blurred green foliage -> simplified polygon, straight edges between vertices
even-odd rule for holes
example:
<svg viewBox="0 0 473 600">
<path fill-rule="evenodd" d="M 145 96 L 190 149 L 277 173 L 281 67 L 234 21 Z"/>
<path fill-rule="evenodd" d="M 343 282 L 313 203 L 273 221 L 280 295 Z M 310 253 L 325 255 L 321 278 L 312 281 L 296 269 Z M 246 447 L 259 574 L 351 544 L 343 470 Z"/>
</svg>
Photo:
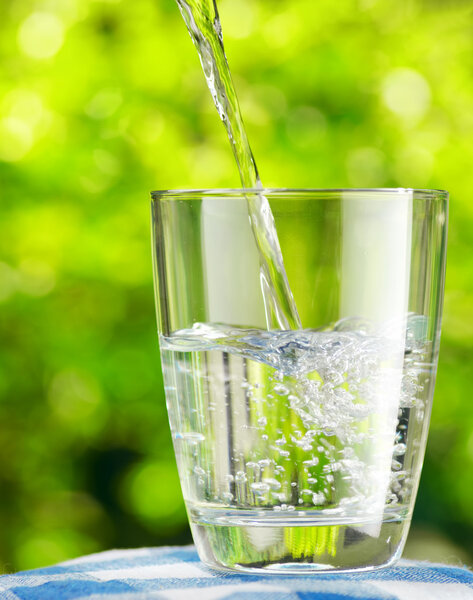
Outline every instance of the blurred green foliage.
<svg viewBox="0 0 473 600">
<path fill-rule="evenodd" d="M 165 410 L 156 335 L 149 245 L 149 191 L 154 188 L 238 186 L 238 177 L 224 132 L 211 103 L 197 58 L 173 0 L 2 0 L 0 27 L 0 377 L 0 561 L 4 570 L 24 569 L 115 546 L 180 543 L 190 540 L 175 468 Z M 417 525 L 473 553 L 473 415 L 471 404 L 473 321 L 471 165 L 473 161 L 473 8 L 467 0 L 318 0 L 223 0 L 220 4 L 226 47 L 251 140 L 264 185 L 286 187 L 393 186 L 446 188 L 452 193 L 447 285 L 441 359 L 428 448 L 415 517 Z"/>
</svg>

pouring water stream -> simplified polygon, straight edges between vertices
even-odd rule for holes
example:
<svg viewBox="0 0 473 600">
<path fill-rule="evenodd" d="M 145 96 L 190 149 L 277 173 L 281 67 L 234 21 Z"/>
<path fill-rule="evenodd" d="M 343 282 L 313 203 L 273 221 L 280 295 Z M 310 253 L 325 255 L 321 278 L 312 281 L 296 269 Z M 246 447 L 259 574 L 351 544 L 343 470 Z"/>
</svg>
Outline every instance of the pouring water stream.
<svg viewBox="0 0 473 600">
<path fill-rule="evenodd" d="M 221 25 L 215 0 L 176 0 L 199 56 L 209 89 L 220 117 L 225 127 L 239 171 L 243 188 L 250 190 L 263 190 L 254 158 L 249 143 L 224 49 Z M 285 270 L 274 220 L 269 203 L 263 194 L 254 192 L 247 195 L 249 216 L 259 253 L 261 265 L 260 270 L 261 284 L 265 307 L 266 320 L 268 329 L 278 328 L 285 330 L 302 328 L 301 323 Z"/>
</svg>

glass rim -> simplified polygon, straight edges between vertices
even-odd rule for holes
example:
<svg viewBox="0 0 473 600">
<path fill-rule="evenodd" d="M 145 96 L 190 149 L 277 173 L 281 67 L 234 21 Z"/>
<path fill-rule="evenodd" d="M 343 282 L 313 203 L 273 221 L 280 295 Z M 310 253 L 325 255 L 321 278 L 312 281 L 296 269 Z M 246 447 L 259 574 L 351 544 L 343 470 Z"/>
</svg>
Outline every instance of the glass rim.
<svg viewBox="0 0 473 600">
<path fill-rule="evenodd" d="M 220 196 L 239 197 L 247 195 L 291 196 L 301 196 L 307 194 L 323 195 L 324 194 L 342 194 L 353 195 L 358 194 L 371 195 L 380 194 L 391 195 L 411 193 L 415 198 L 438 198 L 449 199 L 449 194 L 446 190 L 436 189 L 408 188 L 402 188 L 397 188 L 220 188 L 198 189 L 168 189 L 151 191 L 152 200 L 158 200 L 164 198 L 178 198 L 182 199 L 191 196 L 198 196 L 211 197 Z"/>
</svg>

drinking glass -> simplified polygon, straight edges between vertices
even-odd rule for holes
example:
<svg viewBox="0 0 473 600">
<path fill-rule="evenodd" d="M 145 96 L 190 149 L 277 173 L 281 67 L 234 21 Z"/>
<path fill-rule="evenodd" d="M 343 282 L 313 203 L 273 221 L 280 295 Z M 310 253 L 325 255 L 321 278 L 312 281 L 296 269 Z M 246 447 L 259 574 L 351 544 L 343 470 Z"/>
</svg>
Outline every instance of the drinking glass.
<svg viewBox="0 0 473 600">
<path fill-rule="evenodd" d="M 437 364 L 444 283 L 448 194 L 444 191 L 404 189 L 341 190 L 292 189 L 236 190 L 166 191 L 152 193 L 153 258 L 159 334 L 167 406 L 182 490 L 197 551 L 204 562 L 212 568 L 250 572 L 280 573 L 367 570 L 392 564 L 401 554 L 410 523 L 425 449 Z M 283 330 L 267 327 L 267 305 L 273 301 L 257 239 L 248 215 L 248 206 L 264 196 L 271 209 L 287 278 L 303 328 Z"/>
</svg>

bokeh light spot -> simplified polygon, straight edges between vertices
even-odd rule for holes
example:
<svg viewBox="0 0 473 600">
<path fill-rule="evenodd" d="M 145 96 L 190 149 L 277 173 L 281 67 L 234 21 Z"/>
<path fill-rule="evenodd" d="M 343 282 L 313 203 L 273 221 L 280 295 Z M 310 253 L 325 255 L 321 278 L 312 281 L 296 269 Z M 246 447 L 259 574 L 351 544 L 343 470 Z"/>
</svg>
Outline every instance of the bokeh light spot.
<svg viewBox="0 0 473 600">
<path fill-rule="evenodd" d="M 56 276 L 54 271 L 50 264 L 40 260 L 32 258 L 26 258 L 20 264 L 19 269 L 21 276 L 21 290 L 25 293 L 31 296 L 38 297 L 44 296 L 51 292 L 55 285 L 56 281 Z"/>
<path fill-rule="evenodd" d="M 20 569 L 29 569 L 35 567 L 49 565 L 61 561 L 75 557 L 81 553 L 90 553 L 97 550 L 97 542 L 86 534 L 77 531 L 70 528 L 64 527 L 45 531 L 32 530 L 27 533 L 22 531 L 16 544 L 15 556 Z"/>
<path fill-rule="evenodd" d="M 64 26 L 61 20 L 54 14 L 43 12 L 34 12 L 27 17 L 23 22 L 18 32 L 18 44 L 23 53 L 32 58 L 37 59 L 45 59 L 50 58 L 56 54 L 62 46 L 64 41 Z"/>
<path fill-rule="evenodd" d="M 98 429 L 102 426 L 105 416 L 103 408 L 103 400 L 101 390 L 97 381 L 88 373 L 80 371 L 74 368 L 70 368 L 59 372 L 53 378 L 49 388 L 48 401 L 56 417 L 64 423 L 68 423 L 76 429 L 80 427 L 81 423 L 85 425 L 90 433 Z"/>
<path fill-rule="evenodd" d="M 427 187 L 434 168 L 434 157 L 429 150 L 418 145 L 409 145 L 400 150 L 394 165 L 396 177 L 402 187 Z"/>
<path fill-rule="evenodd" d="M 0 120 L 0 160 L 7 162 L 15 162 L 21 160 L 32 148 L 34 140 L 31 126 L 23 120 L 15 117 L 6 117 Z"/>
<path fill-rule="evenodd" d="M 17 550 L 17 559 L 21 565 L 26 565 L 35 564 L 37 556 L 41 556 L 45 563 L 54 562 L 62 559 L 69 558 L 62 545 L 59 541 L 51 539 L 47 534 L 43 536 L 32 537 L 23 543 Z"/>
<path fill-rule="evenodd" d="M 40 95 L 33 91 L 19 88 L 15 88 L 8 93 L 4 98 L 1 105 L 2 113 L 22 121 L 34 127 L 40 122 L 43 117 L 45 112 L 42 99 Z"/>
<path fill-rule="evenodd" d="M 8 300 L 12 295 L 16 291 L 19 277 L 17 271 L 9 265 L 4 262 L 0 262 L 0 302 Z"/>
<path fill-rule="evenodd" d="M 247 37 L 252 33 L 254 20 L 253 7 L 251 3 L 246 0 L 239 0 L 237 4 L 232 0 L 225 0 L 219 4 L 219 11 L 221 15 L 226 38 L 242 39 Z"/>
<path fill-rule="evenodd" d="M 423 76 L 415 70 L 408 68 L 397 68 L 388 73 L 382 83 L 382 95 L 383 101 L 387 108 L 397 115 L 403 118 L 416 121 L 423 117 L 429 108 L 431 99 L 431 93 L 429 84 Z"/>
<path fill-rule="evenodd" d="M 289 11 L 280 12 L 276 10 L 276 14 L 267 20 L 262 27 L 262 32 L 264 37 L 270 46 L 276 48 L 282 48 L 288 46 L 293 42 L 296 48 L 300 43 L 298 37 L 302 29 L 302 25 L 297 14 Z"/>
<path fill-rule="evenodd" d="M 150 525 L 163 525 L 167 519 L 169 526 L 177 517 L 177 522 L 183 510 L 182 495 L 176 468 L 173 462 L 148 462 L 135 465 L 124 480 L 122 490 L 125 502 L 131 511 L 136 513 L 143 521 Z"/>
<path fill-rule="evenodd" d="M 120 163 L 118 159 L 111 153 L 105 150 L 99 148 L 93 151 L 93 155 L 94 161 L 97 166 L 102 172 L 107 174 L 113 176 L 117 175 L 120 169 Z"/>
<path fill-rule="evenodd" d="M 252 90 L 259 102 L 265 106 L 270 114 L 271 121 L 278 117 L 283 116 L 286 114 L 288 102 L 286 96 L 282 90 L 273 85 L 264 84 L 254 85 Z"/>
<path fill-rule="evenodd" d="M 350 152 L 347 159 L 347 173 L 351 185 L 355 187 L 383 187 L 386 175 L 385 170 L 385 158 L 383 153 L 376 148 L 370 147 L 360 147 Z"/>
<path fill-rule="evenodd" d="M 219 176 L 222 180 L 228 174 L 233 172 L 233 165 L 232 158 L 226 150 L 216 147 L 212 147 L 208 145 L 200 145 L 192 148 L 189 152 L 188 158 L 191 171 L 194 180 L 199 180 L 203 173 L 218 180 Z"/>
<path fill-rule="evenodd" d="M 103 89 L 93 96 L 89 103 L 85 106 L 85 113 L 89 116 L 95 119 L 103 119 L 113 115 L 122 103 L 122 93 L 117 89 L 109 88 L 111 89 Z"/>
<path fill-rule="evenodd" d="M 379 1 L 380 0 L 359 0 L 359 4 L 362 11 L 371 9 L 377 5 Z"/>
</svg>

